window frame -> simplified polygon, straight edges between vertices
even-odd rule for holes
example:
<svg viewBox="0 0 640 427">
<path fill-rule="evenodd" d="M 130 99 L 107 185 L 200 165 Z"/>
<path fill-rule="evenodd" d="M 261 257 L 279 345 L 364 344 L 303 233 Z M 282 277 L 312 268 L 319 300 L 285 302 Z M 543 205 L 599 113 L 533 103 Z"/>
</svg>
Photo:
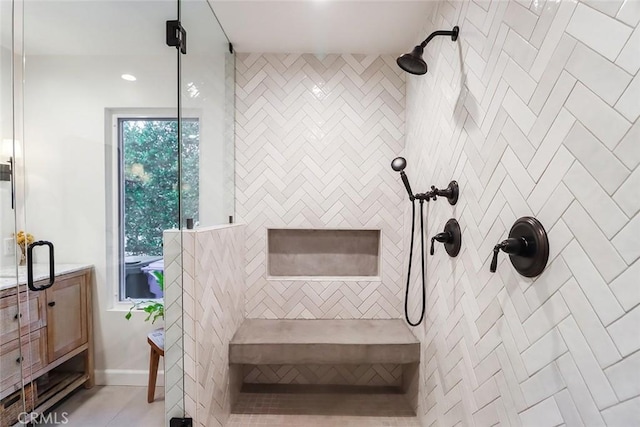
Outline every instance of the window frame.
<svg viewBox="0 0 640 427">
<path fill-rule="evenodd" d="M 106 177 L 105 191 L 106 195 L 106 276 L 109 292 L 112 296 L 111 310 L 122 311 L 128 311 L 131 306 L 131 301 L 157 301 L 161 299 L 133 299 L 121 298 L 121 293 L 124 289 L 126 269 L 124 261 L 124 218 L 123 199 L 124 195 L 123 174 L 123 153 L 121 145 L 122 138 L 120 123 L 126 120 L 178 120 L 176 109 L 158 108 L 128 108 L 124 109 L 105 109 L 105 121 L 107 122 L 105 155 Z M 199 122 L 199 132 L 202 137 L 202 115 L 200 109 L 183 109 L 182 120 L 191 120 Z"/>
</svg>

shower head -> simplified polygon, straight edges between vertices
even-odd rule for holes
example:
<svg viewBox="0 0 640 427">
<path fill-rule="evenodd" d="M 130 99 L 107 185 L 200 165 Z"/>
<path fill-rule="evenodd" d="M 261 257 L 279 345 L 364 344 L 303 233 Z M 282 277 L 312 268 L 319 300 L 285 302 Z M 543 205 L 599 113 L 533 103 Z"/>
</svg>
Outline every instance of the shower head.
<svg viewBox="0 0 640 427">
<path fill-rule="evenodd" d="M 416 75 L 424 75 L 427 71 L 427 66 L 426 62 L 422 59 L 424 48 L 420 45 L 416 45 L 412 52 L 404 54 L 397 58 L 397 63 L 400 68 L 409 73 Z"/>
<path fill-rule="evenodd" d="M 407 162 L 406 161 L 403 157 L 397 157 L 391 162 L 391 166 L 394 171 L 399 172 L 403 171 L 406 167 Z"/>
<path fill-rule="evenodd" d="M 451 41 L 456 41 L 459 33 L 459 27 L 455 26 L 451 31 L 446 31 L 442 30 L 431 33 L 421 44 L 417 46 L 409 53 L 404 54 L 397 58 L 397 63 L 400 68 L 409 73 L 416 75 L 421 75 L 426 74 L 428 68 L 426 63 L 423 58 L 424 47 L 426 46 L 428 42 L 436 36 L 451 36 Z"/>
<path fill-rule="evenodd" d="M 407 161 L 402 157 L 397 157 L 391 162 L 391 166 L 394 171 L 400 172 L 401 178 L 406 189 L 408 193 L 410 201 L 414 201 L 415 197 L 412 192 L 408 179 L 404 171 L 406 167 Z"/>
</svg>

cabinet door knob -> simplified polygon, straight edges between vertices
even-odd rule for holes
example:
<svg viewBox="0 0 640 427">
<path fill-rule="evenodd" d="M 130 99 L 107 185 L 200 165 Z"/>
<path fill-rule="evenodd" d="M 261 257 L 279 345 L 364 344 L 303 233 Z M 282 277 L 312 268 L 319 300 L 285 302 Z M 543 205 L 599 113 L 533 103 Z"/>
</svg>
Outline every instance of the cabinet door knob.
<svg viewBox="0 0 640 427">
<path fill-rule="evenodd" d="M 16 359 L 16 363 L 20 364 L 20 363 L 25 359 L 21 356 Z"/>
<path fill-rule="evenodd" d="M 54 307 L 56 303 L 54 302 L 56 301 L 51 301 L 53 302 L 49 302 L 48 305 L 48 306 L 53 307 Z"/>
<path fill-rule="evenodd" d="M 19 320 L 17 319 L 22 318 L 22 314 L 21 313 L 17 313 L 14 317 L 14 320 Z"/>
</svg>

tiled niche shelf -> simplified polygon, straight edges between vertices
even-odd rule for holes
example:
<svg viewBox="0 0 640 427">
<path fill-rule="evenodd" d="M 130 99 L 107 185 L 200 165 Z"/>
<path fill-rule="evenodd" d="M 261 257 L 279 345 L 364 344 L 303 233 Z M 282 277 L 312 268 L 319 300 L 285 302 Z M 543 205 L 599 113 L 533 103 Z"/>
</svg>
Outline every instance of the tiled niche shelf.
<svg viewBox="0 0 640 427">
<path fill-rule="evenodd" d="M 267 278 L 273 280 L 338 281 L 380 281 L 380 253 L 381 231 L 377 229 L 267 229 L 268 251 L 267 261 Z"/>
</svg>

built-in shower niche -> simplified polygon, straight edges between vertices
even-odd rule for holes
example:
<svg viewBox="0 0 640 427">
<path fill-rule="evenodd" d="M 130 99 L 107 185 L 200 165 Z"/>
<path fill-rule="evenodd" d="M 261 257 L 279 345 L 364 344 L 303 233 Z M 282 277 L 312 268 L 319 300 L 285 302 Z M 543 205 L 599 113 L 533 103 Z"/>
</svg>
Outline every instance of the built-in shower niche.
<svg viewBox="0 0 640 427">
<path fill-rule="evenodd" d="M 267 233 L 268 245 L 268 253 L 267 274 L 270 279 L 285 280 L 326 280 L 330 279 L 349 280 L 380 280 L 380 247 L 381 233 L 379 229 L 268 229 Z"/>
</svg>

